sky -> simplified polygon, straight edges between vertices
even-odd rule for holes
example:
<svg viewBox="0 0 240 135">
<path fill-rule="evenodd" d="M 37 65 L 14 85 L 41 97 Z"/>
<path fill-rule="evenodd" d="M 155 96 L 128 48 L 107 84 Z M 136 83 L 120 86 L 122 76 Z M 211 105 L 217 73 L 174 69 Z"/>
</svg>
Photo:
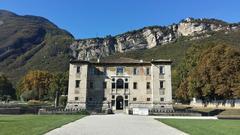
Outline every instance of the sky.
<svg viewBox="0 0 240 135">
<path fill-rule="evenodd" d="M 45 17 L 61 28 L 66 30 L 73 34 L 75 38 L 79 39 L 82 38 L 103 37 L 107 35 L 115 35 L 147 26 L 158 25 L 169 25 L 173 23 L 177 23 L 181 20 L 188 17 L 201 18 L 214 18 L 223 20 L 229 22 L 240 22 L 240 0 L 175 0 L 0 0 L 0 9 L 3 9 L 11 11 L 20 15 L 32 15 Z"/>
</svg>

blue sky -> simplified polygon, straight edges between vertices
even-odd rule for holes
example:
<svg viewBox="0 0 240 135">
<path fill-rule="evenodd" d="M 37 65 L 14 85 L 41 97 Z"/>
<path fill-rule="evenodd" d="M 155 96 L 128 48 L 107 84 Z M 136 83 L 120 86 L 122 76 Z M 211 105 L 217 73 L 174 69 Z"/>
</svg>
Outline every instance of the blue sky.
<svg viewBox="0 0 240 135">
<path fill-rule="evenodd" d="M 168 25 L 179 22 L 182 19 L 187 17 L 202 18 L 215 18 L 224 20 L 230 22 L 240 22 L 240 0 L 203 0 L 199 1 L 195 0 L 0 0 L 0 9 L 10 10 L 11 11 L 21 15 L 33 15 L 45 17 L 60 27 L 70 32 L 77 38 L 87 38 L 99 36 L 100 37 L 108 35 L 114 35 L 146 26 L 157 25 Z"/>
</svg>

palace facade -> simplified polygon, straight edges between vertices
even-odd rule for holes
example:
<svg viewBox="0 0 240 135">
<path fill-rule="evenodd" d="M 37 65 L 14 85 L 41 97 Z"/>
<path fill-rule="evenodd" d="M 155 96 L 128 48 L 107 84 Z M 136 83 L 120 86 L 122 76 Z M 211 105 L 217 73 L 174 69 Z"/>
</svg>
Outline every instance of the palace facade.
<svg viewBox="0 0 240 135">
<path fill-rule="evenodd" d="M 95 62 L 78 60 L 74 60 L 70 61 L 69 79 L 68 98 L 67 108 L 83 109 L 99 111 L 103 111 L 111 109 L 113 112 L 117 110 L 130 110 L 134 108 L 145 108 L 150 109 L 172 108 L 172 95 L 171 72 L 171 60 L 155 60 L 149 61 L 137 60 L 126 58 L 120 58 L 115 60 L 99 60 Z"/>
</svg>

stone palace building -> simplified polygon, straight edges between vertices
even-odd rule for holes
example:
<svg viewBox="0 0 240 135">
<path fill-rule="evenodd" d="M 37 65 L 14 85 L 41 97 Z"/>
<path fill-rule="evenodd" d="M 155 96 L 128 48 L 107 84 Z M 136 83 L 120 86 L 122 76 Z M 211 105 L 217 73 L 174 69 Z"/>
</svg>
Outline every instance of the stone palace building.
<svg viewBox="0 0 240 135">
<path fill-rule="evenodd" d="M 118 110 L 128 111 L 134 108 L 145 108 L 150 109 L 172 108 L 172 95 L 171 72 L 171 60 L 155 60 L 149 61 L 137 60 L 126 58 L 120 58 L 116 60 L 99 60 L 95 62 L 88 61 L 76 60 L 70 61 L 69 79 L 68 98 L 67 108 L 83 109 L 99 111 L 103 111 L 111 109 L 114 112 Z"/>
</svg>

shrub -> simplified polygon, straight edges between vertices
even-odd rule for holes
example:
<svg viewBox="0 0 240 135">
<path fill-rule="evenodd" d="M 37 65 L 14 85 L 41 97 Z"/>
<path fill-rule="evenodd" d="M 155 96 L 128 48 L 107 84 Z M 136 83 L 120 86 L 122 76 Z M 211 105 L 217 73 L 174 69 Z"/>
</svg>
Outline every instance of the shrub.
<svg viewBox="0 0 240 135">
<path fill-rule="evenodd" d="M 66 106 L 67 102 L 67 96 L 60 96 L 59 99 L 59 105 L 62 106 Z"/>
<path fill-rule="evenodd" d="M 78 112 L 75 114 L 84 115 L 89 115 L 91 113 L 87 112 L 89 111 L 83 110 Z"/>
<path fill-rule="evenodd" d="M 28 91 L 24 91 L 21 95 L 20 98 L 22 99 L 20 100 L 27 101 L 33 99 L 36 97 L 37 97 L 37 95 L 36 91 L 32 90 Z"/>
</svg>

